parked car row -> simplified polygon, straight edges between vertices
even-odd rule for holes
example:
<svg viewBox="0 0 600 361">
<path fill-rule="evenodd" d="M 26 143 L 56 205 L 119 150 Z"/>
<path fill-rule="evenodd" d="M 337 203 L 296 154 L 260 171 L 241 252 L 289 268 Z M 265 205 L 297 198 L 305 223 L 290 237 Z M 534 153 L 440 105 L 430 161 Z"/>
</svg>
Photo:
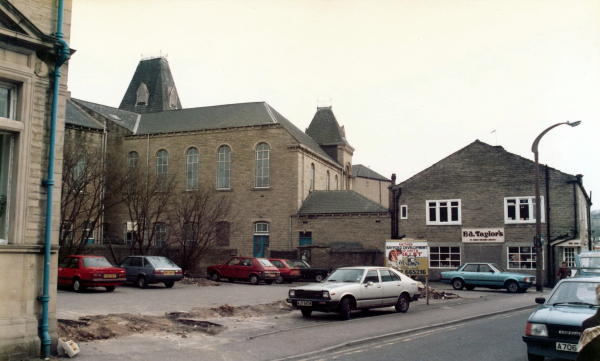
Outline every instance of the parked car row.
<svg viewBox="0 0 600 361">
<path fill-rule="evenodd" d="M 77 292 L 82 292 L 89 287 L 105 287 L 108 292 L 114 291 L 115 287 L 127 282 L 134 283 L 141 288 L 147 288 L 149 284 L 164 283 L 165 287 L 170 288 L 183 277 L 182 269 L 166 257 L 158 256 L 130 256 L 118 265 L 114 267 L 104 256 L 76 255 L 69 255 L 59 264 L 57 284 L 70 287 Z"/>
<path fill-rule="evenodd" d="M 212 265 L 207 268 L 207 277 L 217 282 L 224 278 L 228 279 L 231 283 L 237 280 L 244 281 L 248 281 L 255 286 L 262 281 L 269 285 L 275 282 L 280 284 L 286 282 L 290 283 L 296 280 L 312 280 L 320 282 L 328 275 L 329 270 L 324 268 L 315 268 L 305 261 L 301 260 L 273 259 L 237 256 L 232 258 L 223 264 L 217 265 Z"/>
</svg>

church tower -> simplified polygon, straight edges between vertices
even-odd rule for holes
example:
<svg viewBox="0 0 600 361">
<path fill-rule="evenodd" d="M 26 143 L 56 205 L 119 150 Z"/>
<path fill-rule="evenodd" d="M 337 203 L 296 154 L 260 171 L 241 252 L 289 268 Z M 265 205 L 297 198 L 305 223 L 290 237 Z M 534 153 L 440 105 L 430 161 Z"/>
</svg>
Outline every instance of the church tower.
<svg viewBox="0 0 600 361">
<path fill-rule="evenodd" d="M 182 109 L 181 104 L 170 69 L 167 59 L 161 56 L 140 61 L 119 107 L 119 109 L 125 110 L 141 114 L 159 112 L 171 110 Z"/>
<path fill-rule="evenodd" d="M 326 153 L 343 166 L 344 178 L 344 182 L 343 189 L 349 190 L 352 189 L 352 158 L 354 149 L 346 140 L 344 127 L 340 126 L 332 110 L 332 106 L 326 107 L 318 107 L 317 111 L 305 133 L 311 137 Z"/>
</svg>

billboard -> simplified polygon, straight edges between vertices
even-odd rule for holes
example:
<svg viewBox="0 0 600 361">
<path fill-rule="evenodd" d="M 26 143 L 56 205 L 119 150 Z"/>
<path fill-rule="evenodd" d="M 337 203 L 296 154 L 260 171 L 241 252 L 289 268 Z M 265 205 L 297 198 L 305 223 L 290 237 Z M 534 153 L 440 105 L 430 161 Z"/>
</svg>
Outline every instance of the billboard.
<svg viewBox="0 0 600 361">
<path fill-rule="evenodd" d="M 421 240 L 412 241 L 396 240 L 386 240 L 386 266 L 397 269 L 408 276 L 424 276 L 428 275 L 429 251 L 427 241 Z"/>
</svg>

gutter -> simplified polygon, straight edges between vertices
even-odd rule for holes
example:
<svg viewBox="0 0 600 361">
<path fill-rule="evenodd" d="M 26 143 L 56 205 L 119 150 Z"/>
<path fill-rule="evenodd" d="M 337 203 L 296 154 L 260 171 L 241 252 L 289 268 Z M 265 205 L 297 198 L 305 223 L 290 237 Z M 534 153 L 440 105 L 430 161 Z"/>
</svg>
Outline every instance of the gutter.
<svg viewBox="0 0 600 361">
<path fill-rule="evenodd" d="M 57 26 L 57 30 L 55 34 L 59 46 L 58 55 L 52 75 L 54 77 L 53 92 L 51 115 L 50 140 L 48 162 L 48 179 L 42 183 L 47 189 L 46 219 L 44 249 L 43 295 L 37 298 L 42 302 L 42 322 L 39 327 L 41 334 L 42 357 L 48 361 L 50 357 L 50 348 L 52 341 L 49 332 L 49 304 L 50 298 L 49 293 L 50 275 L 52 220 L 53 193 L 54 185 L 54 171 L 56 140 L 58 104 L 61 70 L 62 65 L 70 58 L 70 51 L 68 43 L 63 38 L 63 26 L 64 0 L 58 0 Z"/>
</svg>

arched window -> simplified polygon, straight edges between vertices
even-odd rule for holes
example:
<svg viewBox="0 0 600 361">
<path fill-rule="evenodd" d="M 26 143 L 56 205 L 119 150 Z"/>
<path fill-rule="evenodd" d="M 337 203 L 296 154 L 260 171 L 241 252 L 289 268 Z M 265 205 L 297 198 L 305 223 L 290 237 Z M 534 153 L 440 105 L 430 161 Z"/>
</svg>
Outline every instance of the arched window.
<svg viewBox="0 0 600 361">
<path fill-rule="evenodd" d="M 199 152 L 197 148 L 189 148 L 186 153 L 186 163 L 185 182 L 186 190 L 193 190 L 198 189 L 199 163 Z"/>
<path fill-rule="evenodd" d="M 217 158 L 217 189 L 230 189 L 231 167 L 231 149 L 227 146 L 222 146 L 218 149 Z"/>
<path fill-rule="evenodd" d="M 267 143 L 262 143 L 257 146 L 255 154 L 255 187 L 259 188 L 268 187 L 270 186 L 269 168 L 270 156 L 270 149 Z"/>
<path fill-rule="evenodd" d="M 128 153 L 127 158 L 127 164 L 129 168 L 134 168 L 138 166 L 139 158 L 139 154 L 135 151 L 131 151 L 133 152 Z"/>
<path fill-rule="evenodd" d="M 328 170 L 326 173 L 326 190 L 330 190 L 330 173 Z"/>
<path fill-rule="evenodd" d="M 143 83 L 141 83 L 137 90 L 136 95 L 136 105 L 147 105 L 148 101 L 149 93 L 147 86 Z"/>
<path fill-rule="evenodd" d="M 168 91 L 169 97 L 169 103 L 170 107 L 175 108 L 177 107 L 177 92 L 174 86 L 173 87 L 169 87 Z"/>
<path fill-rule="evenodd" d="M 314 190 L 315 178 L 315 168 L 314 164 L 311 163 L 310 174 L 310 191 L 312 191 Z"/>
<path fill-rule="evenodd" d="M 159 150 L 156 154 L 156 172 L 158 180 L 162 186 L 167 186 L 168 160 L 168 151 L 164 150 Z"/>
<path fill-rule="evenodd" d="M 338 190 L 339 189 L 338 186 L 338 177 L 339 176 L 335 175 L 334 180 L 334 190 Z"/>
</svg>

